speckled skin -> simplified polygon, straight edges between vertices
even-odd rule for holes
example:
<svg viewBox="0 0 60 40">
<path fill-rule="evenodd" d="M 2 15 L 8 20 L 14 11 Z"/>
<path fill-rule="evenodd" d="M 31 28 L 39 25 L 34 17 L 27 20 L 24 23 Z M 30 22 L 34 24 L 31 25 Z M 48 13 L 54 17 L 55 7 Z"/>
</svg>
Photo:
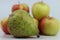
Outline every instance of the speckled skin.
<svg viewBox="0 0 60 40">
<path fill-rule="evenodd" d="M 18 11 L 14 11 L 12 14 L 12 15 L 9 16 L 8 23 L 8 29 L 11 34 L 15 37 L 25 37 L 34 36 L 39 34 L 38 27 L 38 26 L 35 20 L 33 20 L 35 19 L 31 17 L 28 13 L 23 10 L 16 10 Z"/>
</svg>

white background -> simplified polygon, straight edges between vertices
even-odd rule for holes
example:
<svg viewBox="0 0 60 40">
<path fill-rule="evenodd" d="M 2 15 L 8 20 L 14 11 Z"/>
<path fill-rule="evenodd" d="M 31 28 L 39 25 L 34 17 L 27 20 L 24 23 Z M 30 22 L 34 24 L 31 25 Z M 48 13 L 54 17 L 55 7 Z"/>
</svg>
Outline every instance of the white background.
<svg viewBox="0 0 60 40">
<path fill-rule="evenodd" d="M 11 8 L 14 4 L 18 3 L 18 0 L 0 0 L 0 20 L 2 20 L 4 18 L 8 17 L 11 12 Z M 43 0 L 44 2 L 50 6 L 50 15 L 48 15 L 56 18 L 59 20 L 60 23 L 60 0 Z M 56 35 L 58 36 L 41 36 L 41 38 L 26 38 L 24 38 L 28 40 L 29 39 L 31 40 L 32 39 L 38 40 L 36 39 L 40 40 L 38 39 L 49 40 L 59 40 L 60 38 L 60 34 L 59 36 L 60 32 Z M 40 0 L 19 0 L 21 4 L 22 3 L 26 3 L 29 7 L 30 9 L 30 13 L 32 16 L 31 12 L 31 8 L 34 3 L 37 2 L 42 1 Z M 14 40 L 16 38 L 10 38 L 12 37 L 8 35 L 4 35 L 4 34 L 1 30 L 0 28 L 1 33 L 0 31 L 0 39 L 3 40 Z M 22 38 L 22 40 L 23 40 L 23 39 Z"/>
</svg>

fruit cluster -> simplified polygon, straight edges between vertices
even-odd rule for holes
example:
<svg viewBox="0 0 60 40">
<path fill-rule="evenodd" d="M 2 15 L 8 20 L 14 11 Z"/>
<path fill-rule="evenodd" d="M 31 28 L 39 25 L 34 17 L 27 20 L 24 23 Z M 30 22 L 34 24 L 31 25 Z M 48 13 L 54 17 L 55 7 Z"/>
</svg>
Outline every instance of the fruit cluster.
<svg viewBox="0 0 60 40">
<path fill-rule="evenodd" d="M 43 2 L 39 2 L 35 3 L 32 7 L 32 11 L 33 17 L 30 16 L 29 12 L 29 8 L 27 4 L 17 4 L 13 5 L 12 10 L 11 16 L 10 14 L 9 17 L 6 19 L 4 19 L 1 21 L 2 29 L 5 33 L 6 34 L 10 34 L 14 36 L 15 37 L 28 37 L 37 35 L 39 38 L 39 34 L 48 35 L 52 35 L 50 36 L 55 35 L 58 33 L 59 27 L 59 23 L 57 19 L 53 17 L 49 17 L 49 15 L 50 9 L 48 5 Z"/>
</svg>

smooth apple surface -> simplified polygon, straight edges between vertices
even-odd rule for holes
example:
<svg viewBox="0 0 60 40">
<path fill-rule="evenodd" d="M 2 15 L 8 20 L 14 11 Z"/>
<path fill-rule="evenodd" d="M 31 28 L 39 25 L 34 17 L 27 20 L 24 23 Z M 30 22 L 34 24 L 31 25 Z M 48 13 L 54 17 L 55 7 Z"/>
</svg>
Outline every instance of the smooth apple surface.
<svg viewBox="0 0 60 40">
<path fill-rule="evenodd" d="M 38 26 L 38 20 L 34 18 L 34 19 Z"/>
<path fill-rule="evenodd" d="M 21 4 L 16 4 L 12 6 L 12 12 L 16 10 L 17 10 L 21 9 L 22 11 L 23 7 Z"/>
<path fill-rule="evenodd" d="M 24 10 L 29 13 L 29 8 L 27 4 L 14 4 L 12 7 L 12 12 L 16 11 L 17 10 Z"/>
<path fill-rule="evenodd" d="M 47 17 L 49 18 L 44 18 L 41 20 L 39 26 L 40 24 L 39 28 L 42 33 L 46 35 L 56 35 L 58 33 L 59 27 L 59 23 L 57 19 L 52 17 Z"/>
<path fill-rule="evenodd" d="M 27 4 L 22 4 L 23 6 L 23 10 L 26 10 L 29 14 L 29 8 Z"/>
<path fill-rule="evenodd" d="M 8 21 L 7 20 L 9 19 L 4 19 L 1 21 L 2 31 L 6 34 L 10 34 L 8 30 L 7 25 Z"/>
<path fill-rule="evenodd" d="M 39 20 L 40 20 L 44 17 L 47 17 L 48 16 L 50 11 L 50 7 L 46 4 L 42 2 L 39 2 L 35 3 L 32 7 L 32 11 L 33 17 Z"/>
</svg>

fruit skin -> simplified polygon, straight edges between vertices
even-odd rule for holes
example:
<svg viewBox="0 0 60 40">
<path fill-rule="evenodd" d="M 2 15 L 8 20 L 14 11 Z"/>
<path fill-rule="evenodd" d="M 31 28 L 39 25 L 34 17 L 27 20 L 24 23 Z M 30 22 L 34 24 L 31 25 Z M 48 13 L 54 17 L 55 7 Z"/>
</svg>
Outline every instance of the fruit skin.
<svg viewBox="0 0 60 40">
<path fill-rule="evenodd" d="M 24 10 L 29 13 L 29 8 L 27 4 L 16 4 L 12 6 L 12 12 L 14 12 L 16 10 Z"/>
<path fill-rule="evenodd" d="M 1 25 L 1 20 L 0 22 L 0 27 Z"/>
<path fill-rule="evenodd" d="M 8 27 L 10 34 L 11 34 L 15 37 L 28 37 L 36 35 L 40 34 L 39 33 L 39 31 L 37 26 L 38 26 L 34 19 L 34 18 L 31 17 L 26 11 L 22 10 L 17 10 L 12 13 L 13 15 L 14 16 L 9 16 L 8 23 Z"/>
<path fill-rule="evenodd" d="M 40 21 L 39 31 L 40 30 L 43 34 L 47 35 L 51 35 L 52 36 L 57 34 L 59 29 L 59 23 L 57 19 L 52 17 L 46 17 L 44 18 Z"/>
<path fill-rule="evenodd" d="M 3 19 L 1 22 L 1 26 L 3 27 L 1 27 L 4 33 L 6 34 L 10 34 L 7 27 L 8 18 Z"/>
<path fill-rule="evenodd" d="M 49 15 L 50 9 L 48 5 L 42 2 L 39 2 L 35 3 L 32 7 L 32 11 L 33 17 L 39 20 L 40 20 L 44 17 L 47 17 Z"/>
<path fill-rule="evenodd" d="M 29 14 L 29 8 L 27 4 L 22 4 L 23 6 L 23 10 L 27 11 Z"/>
<path fill-rule="evenodd" d="M 38 26 L 38 20 L 34 18 L 34 19 Z"/>
</svg>

